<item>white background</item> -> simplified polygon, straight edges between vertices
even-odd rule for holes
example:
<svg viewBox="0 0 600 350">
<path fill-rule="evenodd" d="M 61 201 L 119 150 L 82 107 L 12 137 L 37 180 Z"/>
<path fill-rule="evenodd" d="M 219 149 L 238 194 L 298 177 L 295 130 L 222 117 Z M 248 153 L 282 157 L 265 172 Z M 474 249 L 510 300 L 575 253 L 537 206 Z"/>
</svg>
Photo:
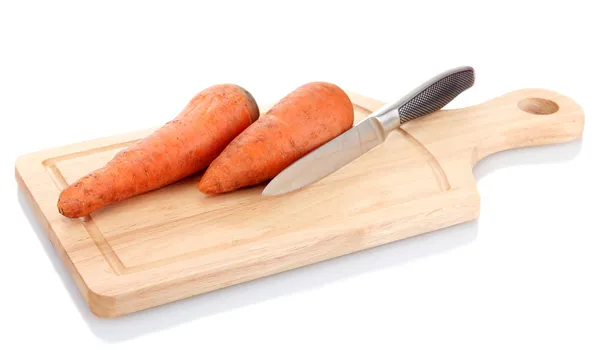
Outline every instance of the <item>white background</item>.
<svg viewBox="0 0 600 350">
<path fill-rule="evenodd" d="M 265 349 L 310 348 L 499 349 L 530 348 L 600 349 L 600 232 L 598 221 L 600 127 L 597 11 L 582 1 L 517 1 L 363 2 L 359 3 L 226 1 L 154 4 L 124 1 L 53 1 L 2 1 L 0 7 L 0 88 L 2 205 L 0 348 L 57 345 L 63 348 L 142 348 L 153 345 L 172 348 L 260 348 Z M 474 170 L 481 195 L 481 217 L 473 222 L 146 311 L 116 320 L 99 319 L 90 313 L 16 186 L 13 164 L 18 155 L 60 145 L 160 125 L 176 115 L 193 94 L 213 84 L 232 81 L 249 89 L 261 104 L 272 103 L 306 81 L 324 80 L 384 101 L 398 98 L 431 76 L 458 65 L 473 65 L 477 74 L 476 85 L 447 107 L 458 108 L 478 103 L 519 88 L 538 87 L 560 91 L 582 105 L 587 116 L 583 139 L 567 144 L 509 151 L 486 158 Z"/>
</svg>

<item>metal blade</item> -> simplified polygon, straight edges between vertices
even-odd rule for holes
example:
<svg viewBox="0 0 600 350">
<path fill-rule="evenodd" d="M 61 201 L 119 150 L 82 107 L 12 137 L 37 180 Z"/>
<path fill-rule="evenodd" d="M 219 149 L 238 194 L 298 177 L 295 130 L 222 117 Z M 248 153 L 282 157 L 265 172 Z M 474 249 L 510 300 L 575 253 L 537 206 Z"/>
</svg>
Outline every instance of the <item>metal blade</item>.
<svg viewBox="0 0 600 350">
<path fill-rule="evenodd" d="M 263 191 L 261 195 L 270 196 L 284 194 L 313 183 L 329 175 L 359 157 L 384 141 L 386 134 L 378 119 L 371 117 L 365 119 L 347 131 L 303 157 L 278 174 Z"/>
</svg>

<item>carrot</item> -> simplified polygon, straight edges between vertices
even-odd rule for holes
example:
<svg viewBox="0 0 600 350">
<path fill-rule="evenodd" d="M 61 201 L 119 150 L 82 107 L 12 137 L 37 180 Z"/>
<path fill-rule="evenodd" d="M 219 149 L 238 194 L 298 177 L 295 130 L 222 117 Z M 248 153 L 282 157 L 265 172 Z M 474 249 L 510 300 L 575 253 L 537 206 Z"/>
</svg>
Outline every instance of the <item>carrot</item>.
<svg viewBox="0 0 600 350">
<path fill-rule="evenodd" d="M 352 103 L 344 91 L 337 86 L 326 82 L 313 82 L 301 86 L 283 98 L 255 123 L 238 135 L 209 166 L 198 184 L 198 189 L 205 194 L 214 194 L 227 192 L 261 183 L 274 177 L 292 163 L 306 154 L 349 129 L 352 125 L 354 116 Z"/>
<path fill-rule="evenodd" d="M 237 85 L 224 84 L 210 87 L 200 92 L 190 100 L 183 110 L 174 118 L 148 136 L 121 151 L 103 167 L 88 174 L 63 190 L 57 203 L 58 211 L 63 215 L 70 218 L 85 216 L 98 209 L 123 200 L 170 184 L 206 168 L 233 139 L 259 117 L 259 109 L 251 94 Z"/>
</svg>

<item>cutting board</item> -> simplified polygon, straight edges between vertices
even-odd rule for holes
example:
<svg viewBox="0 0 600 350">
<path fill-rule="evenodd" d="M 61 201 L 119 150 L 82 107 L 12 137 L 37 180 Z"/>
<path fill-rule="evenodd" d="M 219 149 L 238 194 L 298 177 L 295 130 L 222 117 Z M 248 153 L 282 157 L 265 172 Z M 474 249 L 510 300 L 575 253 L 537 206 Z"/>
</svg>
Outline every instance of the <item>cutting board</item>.
<svg viewBox="0 0 600 350">
<path fill-rule="evenodd" d="M 152 129 L 64 146 L 21 156 L 16 162 L 16 178 L 48 236 L 93 313 L 101 317 L 115 317 L 369 248 L 472 220 L 479 216 L 480 199 L 471 168 L 480 160 L 493 153 L 513 148 L 567 142 L 582 136 L 585 113 L 572 99 L 555 92 L 539 89 L 525 89 L 509 93 L 468 108 L 440 111 L 404 125 L 381 145 L 327 178 L 296 192 L 277 197 L 261 197 L 262 185 L 212 197 L 201 194 L 195 186 L 200 174 L 166 187 L 105 208 L 81 219 L 68 219 L 57 213 L 56 202 L 61 190 L 88 172 L 103 165 L 118 151 L 150 133 Z M 347 91 L 354 105 L 355 121 L 361 120 L 384 103 Z"/>
</svg>

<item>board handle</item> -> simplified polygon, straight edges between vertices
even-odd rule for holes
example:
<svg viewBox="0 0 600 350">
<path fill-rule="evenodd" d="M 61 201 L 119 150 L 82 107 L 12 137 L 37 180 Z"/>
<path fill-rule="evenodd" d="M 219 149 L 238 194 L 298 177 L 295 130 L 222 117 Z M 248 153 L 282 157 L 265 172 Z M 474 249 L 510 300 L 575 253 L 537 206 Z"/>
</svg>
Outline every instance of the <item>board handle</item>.
<svg viewBox="0 0 600 350">
<path fill-rule="evenodd" d="M 524 89 L 509 93 L 478 106 L 470 107 L 475 111 L 468 114 L 471 120 L 465 120 L 464 125 L 475 131 L 471 135 L 475 143 L 476 151 L 474 163 L 494 153 L 515 148 L 553 144 L 568 142 L 578 138 L 582 135 L 584 126 L 584 111 L 573 99 L 553 91 L 542 89 Z"/>
</svg>

